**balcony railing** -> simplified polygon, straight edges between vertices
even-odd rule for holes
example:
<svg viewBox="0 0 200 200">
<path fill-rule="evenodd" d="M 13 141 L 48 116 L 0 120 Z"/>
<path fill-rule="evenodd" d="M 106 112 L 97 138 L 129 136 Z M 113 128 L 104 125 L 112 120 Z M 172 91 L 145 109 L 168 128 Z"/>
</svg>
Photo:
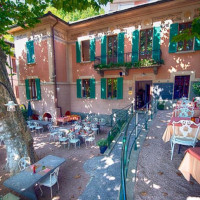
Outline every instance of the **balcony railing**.
<svg viewBox="0 0 200 200">
<path fill-rule="evenodd" d="M 163 62 L 161 59 L 161 51 L 159 50 L 155 50 L 157 51 L 146 51 L 132 52 L 125 53 L 121 55 L 120 54 L 116 55 L 108 55 L 95 57 L 94 66 L 94 68 L 98 70 L 101 69 L 109 69 L 121 67 L 131 68 L 148 67 L 163 64 Z M 138 59 L 139 56 L 139 61 L 135 62 L 133 61 Z M 157 59 L 154 59 L 152 58 L 152 56 Z"/>
</svg>

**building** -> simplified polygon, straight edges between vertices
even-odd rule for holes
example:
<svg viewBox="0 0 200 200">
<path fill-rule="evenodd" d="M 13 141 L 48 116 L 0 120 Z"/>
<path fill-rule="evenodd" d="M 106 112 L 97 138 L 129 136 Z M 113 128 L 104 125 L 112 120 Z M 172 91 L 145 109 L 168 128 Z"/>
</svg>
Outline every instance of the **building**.
<svg viewBox="0 0 200 200">
<path fill-rule="evenodd" d="M 192 84 L 200 80 L 200 65 L 199 61 L 200 53 L 200 42 L 196 37 L 192 40 L 176 43 L 172 41 L 173 36 L 176 35 L 184 29 L 191 26 L 192 20 L 199 15 L 200 1 L 196 0 L 191 1 L 185 0 L 163 0 L 140 5 L 119 11 L 82 20 L 72 23 L 67 23 L 50 13 L 45 14 L 41 19 L 41 23 L 30 29 L 24 30 L 20 27 L 14 27 L 9 31 L 14 35 L 15 41 L 15 51 L 19 82 L 19 91 L 20 103 L 27 105 L 27 100 L 32 100 L 33 109 L 41 116 L 45 113 L 49 113 L 55 117 L 62 115 L 68 110 L 75 113 L 84 113 L 111 114 L 114 109 L 122 108 L 133 103 L 137 109 L 141 107 L 155 96 L 168 102 L 175 100 L 184 96 L 191 98 L 193 97 Z"/>
<path fill-rule="evenodd" d="M 15 60 L 15 56 L 13 52 L 13 55 L 7 55 L 7 61 L 6 59 L 7 65 L 7 71 L 10 82 L 15 95 L 17 101 L 19 102 L 19 93 L 18 86 L 17 69 Z M 4 42 L 12 48 L 10 49 L 14 51 L 14 43 L 7 41 Z"/>
</svg>

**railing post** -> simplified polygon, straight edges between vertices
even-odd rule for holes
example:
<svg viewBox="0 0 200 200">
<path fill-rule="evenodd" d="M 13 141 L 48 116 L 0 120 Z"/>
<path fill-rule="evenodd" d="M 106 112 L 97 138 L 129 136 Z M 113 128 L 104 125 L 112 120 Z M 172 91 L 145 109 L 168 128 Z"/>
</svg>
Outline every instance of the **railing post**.
<svg viewBox="0 0 200 200">
<path fill-rule="evenodd" d="M 153 118 L 153 110 L 154 106 L 153 101 L 151 101 L 151 121 Z"/>
<path fill-rule="evenodd" d="M 136 112 L 135 119 L 136 133 L 136 138 L 138 135 L 138 112 Z"/>
<path fill-rule="evenodd" d="M 133 102 L 131 105 L 131 115 L 133 115 Z"/>
<path fill-rule="evenodd" d="M 148 125 L 148 102 L 146 105 L 146 109 L 145 116 L 146 114 L 145 119 L 145 128 L 147 131 Z"/>
<path fill-rule="evenodd" d="M 111 120 L 110 125 L 112 127 L 113 115 L 112 113 L 110 116 Z"/>
</svg>

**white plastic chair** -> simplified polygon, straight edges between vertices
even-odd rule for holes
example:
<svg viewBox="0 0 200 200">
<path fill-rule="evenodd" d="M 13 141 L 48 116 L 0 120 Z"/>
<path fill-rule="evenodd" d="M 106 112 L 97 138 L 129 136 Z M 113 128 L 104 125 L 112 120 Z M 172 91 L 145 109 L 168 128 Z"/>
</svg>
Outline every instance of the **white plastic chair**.
<svg viewBox="0 0 200 200">
<path fill-rule="evenodd" d="M 40 126 L 36 121 L 35 123 L 35 129 L 36 133 L 35 131 L 36 134 L 38 131 L 39 135 L 42 131 L 43 133 L 43 126 Z"/>
<path fill-rule="evenodd" d="M 76 149 L 76 145 L 78 142 L 79 146 L 80 149 L 80 139 L 75 138 L 75 135 L 73 134 L 69 134 L 69 138 L 68 149 L 70 148 L 70 144 L 74 144 Z"/>
<path fill-rule="evenodd" d="M 170 141 L 171 143 L 171 161 L 173 157 L 174 148 L 175 144 L 185 145 L 188 146 L 192 146 L 194 147 L 197 141 L 197 138 L 199 130 L 199 124 L 197 124 L 190 120 L 181 120 L 177 122 L 174 121 L 172 122 L 173 126 L 173 134 Z M 191 126 L 196 127 L 196 131 L 194 137 L 193 137 L 189 135 L 194 129 L 193 130 Z M 181 126 L 176 126 L 176 124 L 181 124 Z"/>
<path fill-rule="evenodd" d="M 21 172 L 22 171 L 27 167 L 30 165 L 30 157 L 23 157 L 18 161 L 18 165 Z"/>
<path fill-rule="evenodd" d="M 95 145 L 96 144 L 95 139 L 95 134 L 93 133 L 91 134 L 89 135 L 91 136 L 86 137 L 85 140 L 86 148 L 87 146 L 87 142 L 91 145 L 93 141 Z"/>
<path fill-rule="evenodd" d="M 43 190 L 42 192 L 41 186 L 43 186 L 50 187 L 51 195 L 51 200 L 52 198 L 52 186 L 56 184 L 57 182 L 58 190 L 59 190 L 58 175 L 59 171 L 59 167 L 57 167 L 50 175 L 50 176 L 43 180 L 38 183 L 39 187 L 41 191 L 41 197 L 43 194 Z"/>
</svg>

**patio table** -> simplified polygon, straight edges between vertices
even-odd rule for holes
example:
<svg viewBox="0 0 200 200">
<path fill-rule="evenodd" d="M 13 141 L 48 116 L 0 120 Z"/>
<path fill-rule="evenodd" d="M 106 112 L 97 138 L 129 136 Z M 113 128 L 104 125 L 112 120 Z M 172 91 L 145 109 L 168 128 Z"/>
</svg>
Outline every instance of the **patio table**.
<svg viewBox="0 0 200 200">
<path fill-rule="evenodd" d="M 200 147 L 196 147 L 194 148 L 190 148 L 187 150 L 183 160 L 182 161 L 179 167 L 179 169 L 187 181 L 190 181 L 190 174 L 200 185 Z"/>
<path fill-rule="evenodd" d="M 39 182 L 41 180 L 46 177 L 58 167 L 65 162 L 65 159 L 63 158 L 51 155 L 48 155 L 40 160 L 33 165 L 36 165 L 37 166 L 36 173 L 33 173 L 32 167 L 30 166 L 28 167 L 24 170 L 20 172 L 6 180 L 3 184 L 7 187 L 28 198 L 32 200 L 37 200 L 37 197 L 35 193 L 34 188 L 35 184 Z M 45 166 L 46 168 L 47 169 L 42 170 L 42 166 Z"/>
<path fill-rule="evenodd" d="M 166 129 L 164 133 L 162 138 L 164 142 L 166 142 L 170 141 L 170 139 L 173 134 L 173 127 L 172 123 L 173 121 L 177 122 L 181 120 L 191 120 L 191 118 L 174 117 L 173 117 L 172 117 L 169 123 L 168 124 Z M 196 127 L 192 127 L 193 131 L 192 129 L 192 132 L 188 135 L 194 137 L 196 132 Z M 179 127 L 182 125 L 178 124 L 175 124 L 175 127 L 178 129 L 179 129 Z M 200 140 L 200 130 L 197 137 L 198 140 Z M 179 134 L 179 130 L 178 130 L 177 131 L 178 135 Z M 180 133 L 181 135 L 181 132 Z"/>
<path fill-rule="evenodd" d="M 60 122 L 63 124 L 67 122 L 73 121 L 77 121 L 81 119 L 82 118 L 78 115 L 67 115 L 69 116 L 61 117 L 57 117 L 56 119 L 57 123 Z"/>
<path fill-rule="evenodd" d="M 43 126 L 44 129 L 47 130 L 47 125 L 51 124 L 51 122 L 50 121 L 36 120 L 28 120 L 32 123 L 36 123 L 35 122 L 42 126 Z"/>
</svg>

